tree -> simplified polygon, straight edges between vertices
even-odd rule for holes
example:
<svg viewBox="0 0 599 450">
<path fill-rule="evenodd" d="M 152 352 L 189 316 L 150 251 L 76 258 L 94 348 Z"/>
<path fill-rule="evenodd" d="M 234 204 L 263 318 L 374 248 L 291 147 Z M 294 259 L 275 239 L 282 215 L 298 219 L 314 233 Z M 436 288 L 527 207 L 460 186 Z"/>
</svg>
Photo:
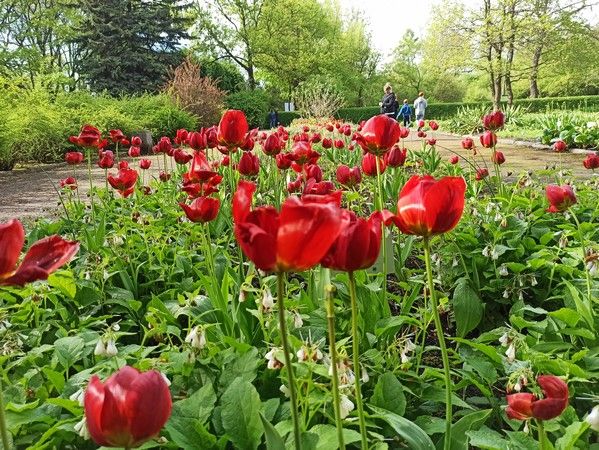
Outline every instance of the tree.
<svg viewBox="0 0 599 450">
<path fill-rule="evenodd" d="M 195 36 L 200 42 L 200 47 L 205 51 L 212 51 L 217 59 L 226 58 L 234 62 L 242 68 L 246 74 L 249 86 L 252 91 L 256 87 L 255 64 L 256 51 L 254 47 L 254 37 L 260 25 L 263 10 L 264 0 L 197 0 Z"/>
<path fill-rule="evenodd" d="M 423 89 L 424 73 L 420 64 L 422 45 L 419 39 L 417 38 L 412 30 L 408 29 L 402 37 L 400 42 L 393 52 L 393 61 L 387 69 L 389 73 L 389 77 L 397 84 L 401 83 L 402 88 L 409 97 L 415 97 L 419 91 Z"/>
<path fill-rule="evenodd" d="M 182 58 L 180 50 L 181 40 L 186 37 L 186 20 L 181 15 L 188 5 L 177 0 L 154 0 L 150 2 L 142 0 L 81 0 L 85 16 L 76 41 L 83 52 L 80 66 L 81 74 L 91 89 L 98 92 L 105 90 L 114 95 L 157 91 L 164 83 L 170 67 L 177 66 Z"/>
</svg>

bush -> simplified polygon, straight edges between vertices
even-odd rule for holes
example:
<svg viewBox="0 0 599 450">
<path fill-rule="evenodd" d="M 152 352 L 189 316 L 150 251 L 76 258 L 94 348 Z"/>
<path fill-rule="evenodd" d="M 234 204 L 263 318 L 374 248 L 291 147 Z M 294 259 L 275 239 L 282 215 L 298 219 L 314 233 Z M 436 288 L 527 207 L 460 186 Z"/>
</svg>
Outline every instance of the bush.
<svg viewBox="0 0 599 450">
<path fill-rule="evenodd" d="M 265 91 L 258 89 L 252 91 L 250 90 L 241 91 L 228 95 L 225 100 L 226 107 L 229 109 L 233 109 L 242 110 L 246 115 L 249 124 L 251 128 L 267 126 L 267 116 L 269 108 L 269 98 Z"/>
<path fill-rule="evenodd" d="M 330 87 L 330 85 L 318 82 L 307 83 L 307 82 L 300 85 L 295 94 L 295 101 L 298 111 L 302 117 L 319 118 L 331 117 L 344 105 L 344 99 L 335 89 Z"/>
</svg>

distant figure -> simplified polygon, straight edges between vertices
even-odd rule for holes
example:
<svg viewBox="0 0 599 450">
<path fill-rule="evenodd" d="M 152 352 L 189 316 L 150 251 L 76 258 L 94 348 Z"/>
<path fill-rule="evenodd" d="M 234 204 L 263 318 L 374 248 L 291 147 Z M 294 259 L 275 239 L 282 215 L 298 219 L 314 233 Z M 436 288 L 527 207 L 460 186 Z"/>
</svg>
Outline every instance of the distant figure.
<svg viewBox="0 0 599 450">
<path fill-rule="evenodd" d="M 274 110 L 274 123 L 275 123 L 274 127 L 278 126 L 280 124 L 279 120 L 278 111 L 276 110 Z"/>
<path fill-rule="evenodd" d="M 392 86 L 387 82 L 384 87 L 384 95 L 381 102 L 378 104 L 381 108 L 381 113 L 386 115 L 392 118 L 396 117 L 399 107 L 399 104 L 394 93 L 393 94 Z"/>
<path fill-rule="evenodd" d="M 411 106 L 408 104 L 408 100 L 404 98 L 403 103 L 403 104 L 397 116 L 397 118 L 398 122 L 401 118 L 403 121 L 403 125 L 405 128 L 405 126 L 409 127 L 411 122 L 412 110 Z"/>
<path fill-rule="evenodd" d="M 278 116 L 277 112 L 273 109 L 272 108 L 268 115 L 270 128 L 274 128 L 277 126 L 278 122 Z"/>
<path fill-rule="evenodd" d="M 416 114 L 416 121 L 423 120 L 424 120 L 425 114 L 425 110 L 427 106 L 427 101 L 424 97 L 424 93 L 420 92 L 418 97 L 414 102 L 415 116 Z"/>
</svg>

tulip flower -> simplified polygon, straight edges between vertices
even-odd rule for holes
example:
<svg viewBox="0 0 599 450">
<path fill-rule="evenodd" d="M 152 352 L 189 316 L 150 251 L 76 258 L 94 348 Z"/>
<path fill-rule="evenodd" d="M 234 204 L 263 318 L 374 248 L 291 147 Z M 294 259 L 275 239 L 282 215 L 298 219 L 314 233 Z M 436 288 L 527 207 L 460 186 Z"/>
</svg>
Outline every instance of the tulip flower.
<svg viewBox="0 0 599 450">
<path fill-rule="evenodd" d="M 253 182 L 240 181 L 233 199 L 233 214 L 236 238 L 245 255 L 259 268 L 265 271 L 274 271 L 278 272 L 293 271 L 299 272 L 309 269 L 320 261 L 341 231 L 343 225 L 341 219 L 342 214 L 339 205 L 339 196 L 330 195 L 316 199 L 311 197 L 300 199 L 294 196 L 287 198 L 279 214 L 273 207 L 264 206 L 251 210 L 251 203 L 256 186 Z"/>
<path fill-rule="evenodd" d="M 132 158 L 141 156 L 141 148 L 137 146 L 130 146 L 128 150 L 128 153 L 129 157 L 133 157 Z"/>
<path fill-rule="evenodd" d="M 492 131 L 485 131 L 480 137 L 480 141 L 482 146 L 486 148 L 494 148 L 497 143 L 497 138 L 496 134 Z"/>
<path fill-rule="evenodd" d="M 401 131 L 398 122 L 386 115 L 381 114 L 371 118 L 366 122 L 356 140 L 364 151 L 378 156 L 382 156 L 387 151 L 399 140 Z"/>
<path fill-rule="evenodd" d="M 407 158 L 407 148 L 400 149 L 399 145 L 394 145 L 385 155 L 385 163 L 389 166 L 395 168 L 399 167 L 404 165 Z"/>
<path fill-rule="evenodd" d="M 60 180 L 60 187 L 63 188 L 68 188 L 72 190 L 76 190 L 77 188 L 77 182 L 75 178 L 71 176 L 64 179 Z"/>
<path fill-rule="evenodd" d="M 486 130 L 495 131 L 503 128 L 505 121 L 505 117 L 502 111 L 497 110 L 492 113 L 488 114 L 483 117 L 483 125 Z"/>
<path fill-rule="evenodd" d="M 506 160 L 504 154 L 500 151 L 495 151 L 492 156 L 492 160 L 495 164 L 502 165 Z"/>
<path fill-rule="evenodd" d="M 290 193 L 295 193 L 300 192 L 302 185 L 303 180 L 301 176 L 298 176 L 295 181 L 289 182 L 287 184 L 287 191 Z"/>
<path fill-rule="evenodd" d="M 568 405 L 569 395 L 568 387 L 566 383 L 558 377 L 551 375 L 542 375 L 537 378 L 537 384 L 541 387 L 544 396 L 541 400 L 535 395 L 531 393 L 520 393 L 508 395 L 506 398 L 508 405 L 506 412 L 507 416 L 511 419 L 520 420 L 527 420 L 533 418 L 540 420 L 549 420 L 559 416 L 565 409 Z"/>
<path fill-rule="evenodd" d="M 433 138 L 429 138 L 426 142 L 429 146 L 435 146 L 437 141 L 437 140 Z"/>
<path fill-rule="evenodd" d="M 321 262 L 324 267 L 331 268 L 338 271 L 353 272 L 357 270 L 365 269 L 373 265 L 378 257 L 380 249 L 382 232 L 382 212 L 376 211 L 367 219 L 359 218 L 352 212 L 348 212 L 349 216 L 349 223 L 341 232 Z"/>
<path fill-rule="evenodd" d="M 488 177 L 489 176 L 489 172 L 487 168 L 478 168 L 476 172 L 475 179 L 478 181 L 480 181 Z"/>
<path fill-rule="evenodd" d="M 322 169 L 316 164 L 312 164 L 314 165 L 307 165 L 305 168 L 305 173 L 306 179 L 312 178 L 313 179 L 317 182 L 318 182 L 322 181 L 323 175 Z"/>
<path fill-rule="evenodd" d="M 320 133 L 313 133 L 313 134 L 310 140 L 311 143 L 317 143 L 321 142 L 322 138 L 322 137 Z"/>
<path fill-rule="evenodd" d="M 586 169 L 593 170 L 598 169 L 599 167 L 599 155 L 595 154 L 589 154 L 583 161 L 583 165 Z"/>
<path fill-rule="evenodd" d="M 571 186 L 567 185 L 560 186 L 556 185 L 548 185 L 545 190 L 546 192 L 546 196 L 551 206 L 547 210 L 547 212 L 556 213 L 566 211 L 571 206 L 577 202 L 576 196 Z"/>
<path fill-rule="evenodd" d="M 150 371 L 142 373 L 131 367 L 125 366 L 102 383 L 96 375 L 92 376 L 84 395 L 84 405 L 87 427 L 92 438 L 99 446 L 134 448 L 157 436 L 171 414 L 172 402 L 168 386 L 162 375 L 156 371 Z"/>
<path fill-rule="evenodd" d="M 453 155 L 449 160 L 450 163 L 454 165 L 458 163 L 459 161 L 459 157 L 457 155 Z"/>
<path fill-rule="evenodd" d="M 280 153 L 276 155 L 276 164 L 278 169 L 282 170 L 286 170 L 290 168 L 294 160 L 294 156 L 290 153 Z"/>
<path fill-rule="evenodd" d="M 155 153 L 163 153 L 172 156 L 172 154 L 173 150 L 171 141 L 169 137 L 163 136 L 155 147 Z"/>
<path fill-rule="evenodd" d="M 312 196 L 314 195 L 319 196 L 323 196 L 328 195 L 333 193 L 335 189 L 333 182 L 329 181 L 323 181 L 317 182 L 314 178 L 310 178 L 306 181 L 303 192 L 302 197 L 303 199 L 306 196 Z"/>
<path fill-rule="evenodd" d="M 429 126 L 431 130 L 436 131 L 439 127 L 438 123 L 436 121 L 432 120 L 433 121 L 429 121 Z"/>
<path fill-rule="evenodd" d="M 330 138 L 324 138 L 321 144 L 324 149 L 329 149 L 333 147 L 333 140 Z"/>
<path fill-rule="evenodd" d="M 194 151 L 191 165 L 187 173 L 183 174 L 184 183 L 191 183 L 206 182 L 217 174 L 210 165 L 205 154 L 201 151 Z"/>
<path fill-rule="evenodd" d="M 276 133 L 272 133 L 271 135 L 267 137 L 262 146 L 263 151 L 266 155 L 273 156 L 278 155 L 284 147 L 284 143 L 282 141 Z"/>
<path fill-rule="evenodd" d="M 334 147 L 337 149 L 343 149 L 345 145 L 344 141 L 340 139 L 338 139 L 334 141 Z"/>
<path fill-rule="evenodd" d="M 186 152 L 185 150 L 179 148 L 173 151 L 173 157 L 176 163 L 182 165 L 186 164 L 191 160 L 192 160 L 193 156 Z"/>
<path fill-rule="evenodd" d="M 70 165 L 76 165 L 82 163 L 84 159 L 84 157 L 83 153 L 79 152 L 67 152 L 65 155 L 65 161 Z"/>
<path fill-rule="evenodd" d="M 218 125 L 217 138 L 219 144 L 226 147 L 230 150 L 243 145 L 247 132 L 248 134 L 249 128 L 248 123 L 244 112 L 239 110 L 228 110 L 223 115 Z"/>
<path fill-rule="evenodd" d="M 90 125 L 84 125 L 81 130 L 79 135 L 77 136 L 77 140 L 78 144 L 83 146 L 90 147 L 98 147 L 101 142 L 101 134 L 99 130 L 95 127 Z"/>
<path fill-rule="evenodd" d="M 400 138 L 403 139 L 407 138 L 409 136 L 410 130 L 409 128 L 405 127 L 400 127 Z"/>
<path fill-rule="evenodd" d="M 171 174 L 166 172 L 167 171 L 160 171 L 159 173 L 159 177 L 160 181 L 165 182 L 166 182 L 171 179 Z"/>
<path fill-rule="evenodd" d="M 562 140 L 558 140 L 554 143 L 553 147 L 554 151 L 558 153 L 562 153 L 567 151 L 568 147 L 566 143 Z"/>
<path fill-rule="evenodd" d="M 303 171 L 303 166 L 309 164 L 316 164 L 321 155 L 317 152 L 313 150 L 309 142 L 300 141 L 295 143 L 292 148 L 291 152 L 293 156 L 294 160 L 293 164 L 294 170 L 299 172 Z"/>
<path fill-rule="evenodd" d="M 426 132 L 425 132 L 421 130 L 420 129 L 417 133 L 417 135 L 419 138 L 423 138 L 423 139 L 427 136 Z"/>
<path fill-rule="evenodd" d="M 142 159 L 139 164 L 140 168 L 144 170 L 146 170 L 150 168 L 152 163 L 152 161 L 148 159 Z"/>
<path fill-rule="evenodd" d="M 184 211 L 188 219 L 193 222 L 205 223 L 214 220 L 218 213 L 220 205 L 220 199 L 209 197 L 198 197 L 189 205 L 183 203 L 179 203 L 180 206 Z"/>
<path fill-rule="evenodd" d="M 461 143 L 463 149 L 469 150 L 474 148 L 474 142 L 472 138 L 468 137 L 467 137 L 463 139 Z"/>
<path fill-rule="evenodd" d="M 255 145 L 255 143 L 254 139 L 250 133 L 248 133 L 245 138 L 243 142 L 240 146 L 242 150 L 247 152 L 252 151 Z"/>
<path fill-rule="evenodd" d="M 259 174 L 260 166 L 260 161 L 257 155 L 250 152 L 244 152 L 241 157 L 239 161 L 238 168 L 239 173 L 246 176 L 250 177 L 254 177 Z"/>
<path fill-rule="evenodd" d="M 368 153 L 363 156 L 361 163 L 361 167 L 363 172 L 368 176 L 374 177 L 377 176 L 377 164 L 381 174 L 385 172 L 386 166 L 384 158 L 380 158 L 371 153 Z"/>
<path fill-rule="evenodd" d="M 46 280 L 50 274 L 65 264 L 77 253 L 79 246 L 78 242 L 67 241 L 56 235 L 50 236 L 37 241 L 31 246 L 20 264 L 18 264 L 19 256 L 24 244 L 25 236 L 22 224 L 18 220 L 14 219 L 4 223 L 0 223 L 0 285 L 23 286 L 27 283 L 39 280 Z"/>
<path fill-rule="evenodd" d="M 442 234 L 452 230 L 458 223 L 463 213 L 466 184 L 462 177 L 444 177 L 438 180 L 429 175 L 422 176 L 414 175 L 409 179 L 400 192 L 397 207 L 397 215 L 393 215 L 388 210 L 384 214 L 386 224 L 395 223 L 404 234 L 412 234 L 427 237 L 438 234 Z"/>
<path fill-rule="evenodd" d="M 187 130 L 183 129 L 178 129 L 176 132 L 176 136 L 174 140 L 177 145 L 181 145 L 186 144 L 190 133 Z"/>
<path fill-rule="evenodd" d="M 134 146 L 140 147 L 142 144 L 142 142 L 141 137 L 137 136 L 133 136 L 131 139 L 131 145 Z"/>
<path fill-rule="evenodd" d="M 355 167 L 351 168 L 346 165 L 341 165 L 337 168 L 336 175 L 336 180 L 342 185 L 346 187 L 351 188 L 356 187 L 361 181 L 361 172 L 359 167 Z"/>
<path fill-rule="evenodd" d="M 127 197 L 133 193 L 135 185 L 137 181 L 138 175 L 137 170 L 128 168 L 124 168 L 119 170 L 118 174 L 116 176 L 110 175 L 107 178 L 108 181 L 113 188 L 119 191 L 119 192 L 123 197 Z"/>
<path fill-rule="evenodd" d="M 111 139 L 113 143 L 119 143 L 126 139 L 126 137 L 120 129 L 114 129 L 109 131 L 109 134 Z"/>
<path fill-rule="evenodd" d="M 98 166 L 101 168 L 106 169 L 112 168 L 114 165 L 114 155 L 112 151 L 109 150 L 107 151 L 102 152 L 101 156 L 98 162 Z"/>
</svg>

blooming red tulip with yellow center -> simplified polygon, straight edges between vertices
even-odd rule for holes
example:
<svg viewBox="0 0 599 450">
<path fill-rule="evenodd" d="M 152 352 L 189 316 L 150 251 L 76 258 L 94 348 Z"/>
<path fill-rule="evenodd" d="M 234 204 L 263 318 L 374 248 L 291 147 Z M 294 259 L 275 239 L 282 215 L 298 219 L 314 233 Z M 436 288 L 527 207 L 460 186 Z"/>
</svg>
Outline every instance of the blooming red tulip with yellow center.
<svg viewBox="0 0 599 450">
<path fill-rule="evenodd" d="M 444 177 L 438 180 L 429 175 L 421 176 L 416 175 L 411 177 L 401 190 L 397 205 L 397 214 L 394 215 L 388 211 L 384 211 L 385 224 L 393 223 L 398 226 L 403 233 L 418 235 L 426 237 L 447 232 L 453 229 L 459 221 L 463 213 L 466 184 L 462 177 Z"/>
<path fill-rule="evenodd" d="M 364 125 L 356 140 L 363 150 L 374 155 L 381 156 L 393 146 L 400 138 L 401 131 L 398 122 L 384 114 L 371 117 Z"/>
<path fill-rule="evenodd" d="M 170 416 L 172 407 L 171 395 L 167 384 L 162 375 L 156 371 L 150 371 L 142 373 L 131 367 L 125 366 L 102 383 L 96 375 L 92 376 L 84 395 L 84 405 L 87 427 L 92 438 L 98 445 L 112 447 L 135 448 L 157 435 L 160 431 Z"/>
<path fill-rule="evenodd" d="M 217 138 L 219 144 L 230 149 L 242 146 L 245 142 L 246 136 L 249 130 L 249 126 L 244 112 L 239 110 L 228 110 L 223 115 L 218 125 Z"/>
<path fill-rule="evenodd" d="M 535 395 L 531 393 L 520 393 L 508 395 L 506 398 L 508 405 L 506 412 L 507 416 L 511 419 L 520 420 L 526 420 L 534 418 L 541 420 L 549 420 L 559 416 L 565 409 L 568 405 L 569 399 L 569 392 L 567 384 L 558 377 L 551 375 L 542 375 L 537 378 L 537 382 L 543 392 L 544 398 L 540 399 Z"/>
<path fill-rule="evenodd" d="M 287 198 L 283 204 L 280 213 L 270 205 L 251 209 L 251 205 L 256 186 L 253 182 L 240 181 L 234 196 L 232 209 L 236 239 L 244 253 L 260 270 L 278 272 L 293 271 L 300 272 L 308 269 L 319 263 L 343 228 L 342 211 L 339 207 L 341 195 L 304 196 L 301 200 L 294 196 Z"/>
<path fill-rule="evenodd" d="M 546 196 L 551 206 L 546 211 L 553 213 L 562 212 L 567 210 L 567 209 L 578 201 L 572 187 L 569 185 L 557 186 L 559 185 L 548 185 L 545 190 L 546 192 Z"/>
<path fill-rule="evenodd" d="M 78 242 L 67 241 L 59 236 L 55 235 L 44 238 L 36 242 L 30 247 L 21 263 L 18 264 L 19 257 L 25 241 L 25 236 L 22 224 L 18 220 L 14 219 L 4 223 L 0 223 L 0 285 L 7 285 L 22 286 L 30 282 L 47 279 L 50 274 L 65 264 L 77 253 L 79 246 Z"/>
</svg>

